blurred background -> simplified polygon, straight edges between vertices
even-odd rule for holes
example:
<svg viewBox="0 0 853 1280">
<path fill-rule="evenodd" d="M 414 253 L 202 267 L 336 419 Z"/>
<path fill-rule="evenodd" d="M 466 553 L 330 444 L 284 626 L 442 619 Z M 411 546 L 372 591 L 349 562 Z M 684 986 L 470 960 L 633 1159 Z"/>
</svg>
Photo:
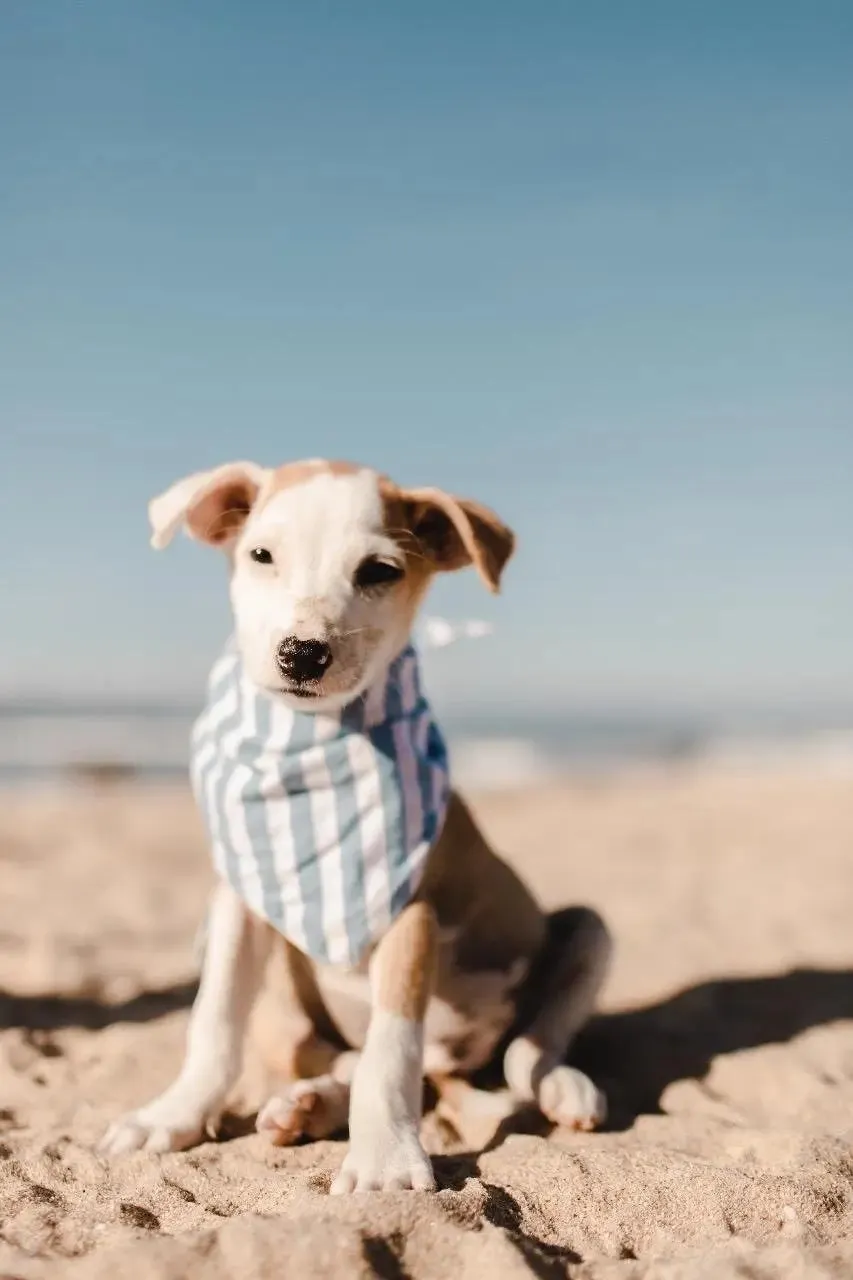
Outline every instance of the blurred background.
<svg viewBox="0 0 853 1280">
<path fill-rule="evenodd" d="M 519 532 L 519 550 L 499 601 L 488 600 L 472 574 L 440 582 L 428 608 L 441 617 L 490 621 L 492 636 L 427 653 L 428 678 L 465 779 L 502 783 L 616 760 L 701 754 L 813 754 L 853 762 L 853 165 L 853 7 L 844 2 L 479 5 L 133 3 L 39 4 L 4 0 L 0 49 L 0 262 L 0 513 L 4 598 L 0 653 L 0 772 L 8 778 L 97 763 L 179 774 L 207 670 L 228 632 L 224 566 L 212 552 L 184 541 L 162 557 L 148 549 L 146 501 L 186 472 L 241 456 L 270 464 L 309 455 L 341 456 L 379 466 L 403 483 L 438 485 L 488 502 Z"/>
</svg>

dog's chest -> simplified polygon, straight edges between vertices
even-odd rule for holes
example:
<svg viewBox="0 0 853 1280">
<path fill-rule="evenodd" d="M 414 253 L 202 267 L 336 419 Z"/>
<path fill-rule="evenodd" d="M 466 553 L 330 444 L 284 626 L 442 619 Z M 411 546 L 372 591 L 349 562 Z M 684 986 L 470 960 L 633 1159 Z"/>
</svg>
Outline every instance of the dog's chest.
<svg viewBox="0 0 853 1280">
<path fill-rule="evenodd" d="M 425 1072 L 430 1075 L 472 1071 L 485 1064 L 515 1019 L 518 991 L 528 969 L 527 961 L 519 959 L 506 970 L 461 971 L 454 962 L 452 941 L 440 947 L 436 990 L 429 1003 L 425 1020 Z M 316 966 L 315 976 L 325 1007 L 346 1043 L 357 1050 L 364 1046 L 371 1012 L 370 982 L 366 969 L 350 970 L 327 966 Z"/>
</svg>

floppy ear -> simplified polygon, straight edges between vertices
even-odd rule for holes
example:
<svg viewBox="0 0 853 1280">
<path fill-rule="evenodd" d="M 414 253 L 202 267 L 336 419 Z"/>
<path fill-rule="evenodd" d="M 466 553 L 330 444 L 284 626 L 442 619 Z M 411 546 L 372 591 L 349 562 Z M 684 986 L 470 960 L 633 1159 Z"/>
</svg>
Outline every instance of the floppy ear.
<svg viewBox="0 0 853 1280">
<path fill-rule="evenodd" d="M 195 473 L 177 482 L 149 503 L 148 511 L 152 530 L 151 545 L 158 549 L 166 547 L 182 523 L 191 537 L 212 545 L 223 545 L 236 536 L 248 515 L 267 474 L 264 468 L 250 462 L 234 462 L 210 470 Z"/>
<path fill-rule="evenodd" d="M 503 569 L 514 551 L 515 539 L 513 532 L 488 508 L 472 501 L 455 497 L 437 489 L 423 488 L 402 491 L 407 525 L 436 570 L 453 571 L 473 564 L 490 591 L 498 592 Z"/>
</svg>

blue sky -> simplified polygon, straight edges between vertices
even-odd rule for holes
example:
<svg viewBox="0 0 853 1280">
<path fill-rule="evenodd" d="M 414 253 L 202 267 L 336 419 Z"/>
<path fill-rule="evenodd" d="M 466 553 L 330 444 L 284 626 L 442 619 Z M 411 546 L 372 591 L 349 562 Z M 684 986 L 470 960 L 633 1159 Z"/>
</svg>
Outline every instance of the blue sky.
<svg viewBox="0 0 853 1280">
<path fill-rule="evenodd" d="M 490 502 L 519 531 L 520 549 L 500 601 L 488 601 L 471 574 L 440 585 L 432 610 L 494 620 L 494 638 L 431 657 L 432 679 L 451 704 L 613 707 L 853 702 L 853 7 L 848 3 L 591 3 L 391 4 L 88 0 L 74 4 L 4 0 L 0 22 L 0 527 L 4 585 L 0 691 L 194 693 L 227 627 L 223 569 L 211 552 L 186 544 L 160 557 L 147 548 L 146 500 L 183 472 L 243 455 L 266 463 L 321 453 L 375 463 L 405 482 L 438 484 Z"/>
</svg>

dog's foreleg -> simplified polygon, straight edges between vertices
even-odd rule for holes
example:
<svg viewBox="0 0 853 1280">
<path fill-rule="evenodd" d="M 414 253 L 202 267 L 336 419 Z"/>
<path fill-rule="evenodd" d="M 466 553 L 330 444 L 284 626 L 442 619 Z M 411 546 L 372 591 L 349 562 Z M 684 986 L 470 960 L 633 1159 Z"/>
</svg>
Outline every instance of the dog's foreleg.
<svg viewBox="0 0 853 1280">
<path fill-rule="evenodd" d="M 433 983 L 437 935 L 436 919 L 430 905 L 419 901 L 408 906 L 397 918 L 378 946 L 371 963 L 371 1017 L 364 1048 L 355 1068 L 350 1101 L 350 1148 L 331 1193 L 409 1188 L 433 1191 L 435 1185 L 430 1161 L 421 1144 L 419 1135 L 423 1093 L 424 1018 Z"/>
<path fill-rule="evenodd" d="M 239 1075 L 246 1024 L 261 979 L 268 950 L 269 929 L 253 918 L 230 887 L 221 884 L 214 892 L 209 913 L 206 945 L 199 989 L 190 1017 L 184 1062 L 177 1078 L 165 1092 L 141 1109 L 130 1113 L 111 1125 L 101 1144 L 105 1153 L 116 1154 L 142 1149 L 159 1152 L 181 1150 L 196 1143 L 216 1124 L 228 1091 Z"/>
</svg>

